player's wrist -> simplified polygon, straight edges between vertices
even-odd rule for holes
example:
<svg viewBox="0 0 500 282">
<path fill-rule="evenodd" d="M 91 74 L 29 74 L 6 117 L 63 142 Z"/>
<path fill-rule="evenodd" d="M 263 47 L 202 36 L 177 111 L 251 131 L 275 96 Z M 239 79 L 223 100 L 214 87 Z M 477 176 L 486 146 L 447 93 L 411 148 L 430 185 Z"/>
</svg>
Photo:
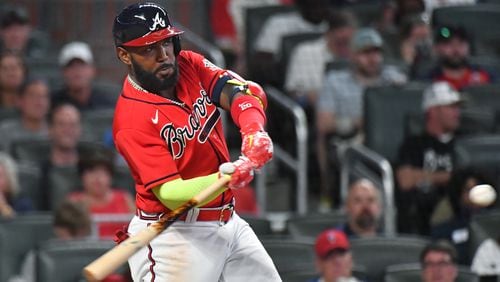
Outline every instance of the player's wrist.
<svg viewBox="0 0 500 282">
<path fill-rule="evenodd" d="M 230 110 L 231 116 L 236 125 L 241 128 L 251 123 L 257 122 L 264 126 L 266 119 L 265 113 L 259 102 L 256 98 L 248 95 L 241 95 L 234 99 Z"/>
</svg>

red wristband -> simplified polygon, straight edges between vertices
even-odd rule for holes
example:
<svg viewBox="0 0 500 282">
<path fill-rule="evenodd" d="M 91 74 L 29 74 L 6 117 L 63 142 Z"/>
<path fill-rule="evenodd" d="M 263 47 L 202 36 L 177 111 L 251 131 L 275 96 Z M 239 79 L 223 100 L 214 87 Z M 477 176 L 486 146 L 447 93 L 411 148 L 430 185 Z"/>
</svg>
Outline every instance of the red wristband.
<svg viewBox="0 0 500 282">
<path fill-rule="evenodd" d="M 231 105 L 231 110 L 230 110 L 232 118 L 236 125 L 240 128 L 242 128 L 249 124 L 253 123 L 257 123 L 263 126 L 266 122 L 266 118 L 265 113 L 261 105 L 258 100 L 254 97 L 249 95 L 241 95 L 234 99 Z"/>
</svg>

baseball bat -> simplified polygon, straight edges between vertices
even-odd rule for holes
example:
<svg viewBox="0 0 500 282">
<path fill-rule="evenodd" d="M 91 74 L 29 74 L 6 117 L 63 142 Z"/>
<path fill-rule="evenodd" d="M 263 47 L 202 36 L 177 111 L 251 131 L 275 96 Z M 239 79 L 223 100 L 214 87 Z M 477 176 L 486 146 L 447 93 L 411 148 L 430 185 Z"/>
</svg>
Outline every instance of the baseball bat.
<svg viewBox="0 0 500 282">
<path fill-rule="evenodd" d="M 230 176 L 225 176 L 220 178 L 212 184 L 181 206 L 167 214 L 157 221 L 151 224 L 146 228 L 117 245 L 92 262 L 83 269 L 83 274 L 87 281 L 100 281 L 117 269 L 129 259 L 134 254 L 143 247 L 147 245 L 159 234 L 184 214 L 200 203 L 208 199 L 211 195 L 219 190 L 229 182 Z"/>
</svg>

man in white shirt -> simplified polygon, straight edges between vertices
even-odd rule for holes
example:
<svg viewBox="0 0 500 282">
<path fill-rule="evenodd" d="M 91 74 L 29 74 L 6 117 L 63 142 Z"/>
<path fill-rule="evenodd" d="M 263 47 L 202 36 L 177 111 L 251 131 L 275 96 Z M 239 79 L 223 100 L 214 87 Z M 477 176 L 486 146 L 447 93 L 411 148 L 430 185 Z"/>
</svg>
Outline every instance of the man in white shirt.
<svg viewBox="0 0 500 282">
<path fill-rule="evenodd" d="M 281 84 L 278 64 L 280 57 L 282 38 L 287 35 L 312 32 L 323 32 L 327 30 L 327 24 L 325 20 L 328 14 L 329 7 L 328 0 L 295 0 L 295 4 L 297 8 L 298 12 L 281 13 L 271 17 L 264 24 L 253 45 L 255 52 L 248 64 L 251 78 L 256 81 L 262 84 L 270 83 L 279 86 Z"/>
<path fill-rule="evenodd" d="M 318 93 L 321 88 L 327 63 L 335 61 L 349 61 L 351 54 L 350 43 L 356 27 L 356 20 L 352 14 L 348 12 L 332 13 L 328 18 L 329 29 L 320 39 L 306 42 L 300 44 L 292 51 L 289 62 L 285 79 L 285 90 L 291 94 L 300 103 L 305 106 L 314 104 Z"/>
</svg>

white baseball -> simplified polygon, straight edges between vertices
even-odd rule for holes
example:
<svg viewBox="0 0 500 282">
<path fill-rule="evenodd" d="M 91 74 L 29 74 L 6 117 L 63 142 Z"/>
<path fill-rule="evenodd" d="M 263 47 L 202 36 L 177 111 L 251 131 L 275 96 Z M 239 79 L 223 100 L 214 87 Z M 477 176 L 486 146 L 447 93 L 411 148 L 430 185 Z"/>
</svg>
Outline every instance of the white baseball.
<svg viewBox="0 0 500 282">
<path fill-rule="evenodd" d="M 230 162 L 225 162 L 227 163 L 224 163 L 219 166 L 219 170 L 221 173 L 230 175 L 234 173 L 236 168 L 234 164 Z"/>
<path fill-rule="evenodd" d="M 494 188 L 490 185 L 486 184 L 480 184 L 482 185 L 477 185 L 472 188 L 469 192 L 469 198 L 471 202 L 477 205 L 486 207 L 490 205 L 495 201 L 496 197 L 496 192 Z"/>
</svg>

